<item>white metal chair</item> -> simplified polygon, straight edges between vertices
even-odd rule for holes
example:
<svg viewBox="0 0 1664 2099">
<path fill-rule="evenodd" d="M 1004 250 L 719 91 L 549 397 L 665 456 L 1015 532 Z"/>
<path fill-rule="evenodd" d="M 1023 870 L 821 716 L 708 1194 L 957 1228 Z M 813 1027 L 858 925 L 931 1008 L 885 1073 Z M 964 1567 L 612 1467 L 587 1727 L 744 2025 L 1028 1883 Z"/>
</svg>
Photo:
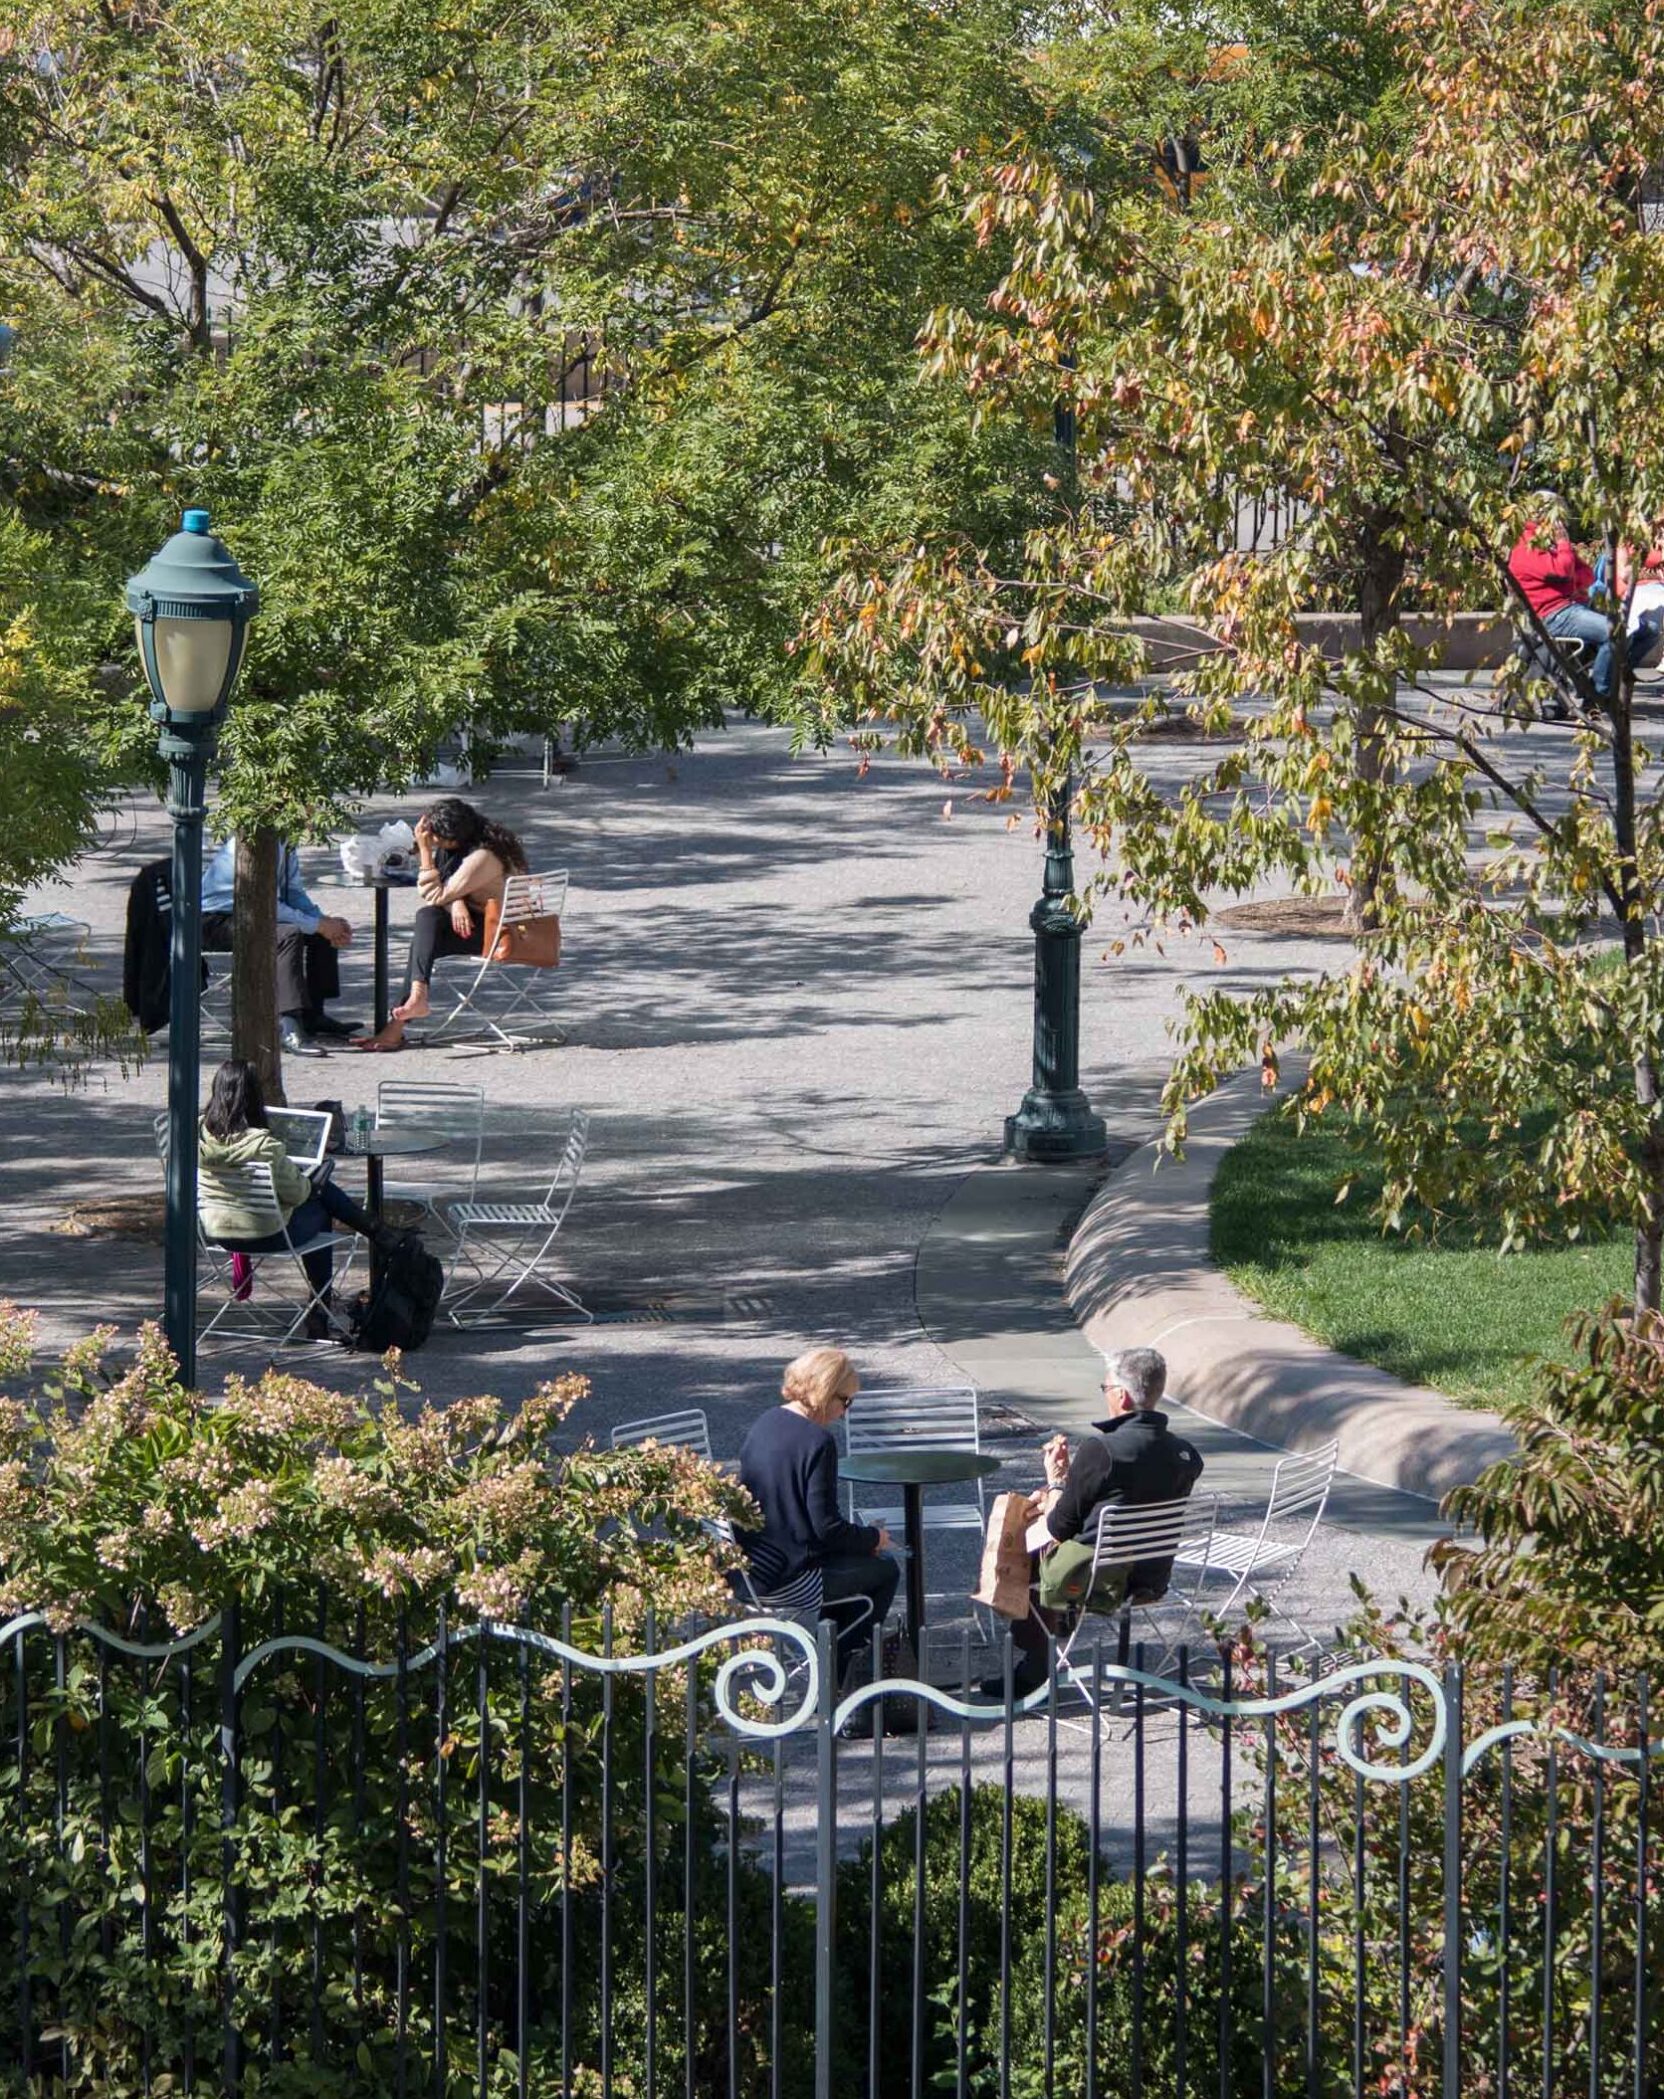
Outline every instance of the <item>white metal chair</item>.
<svg viewBox="0 0 1664 2099">
<path fill-rule="evenodd" d="M 199 1038 L 204 1044 L 229 1045 L 232 1038 L 232 993 L 233 975 L 232 958 L 229 952 L 216 951 L 204 957 L 204 976 L 200 1003 Z"/>
<path fill-rule="evenodd" d="M 517 1051 L 535 1038 L 557 1044 L 564 1040 L 554 1009 L 558 970 L 493 959 L 494 952 L 488 948 L 448 1013 L 422 1034 L 423 1044 L 434 1044 L 455 1030 L 459 1040 L 493 1038 L 504 1048 Z M 567 869 L 508 876 L 498 923 L 503 928 L 547 918 L 563 919 L 569 884 Z M 538 1025 L 538 1037 L 511 1028 L 508 1023 L 523 1019 Z M 465 1016 L 470 1016 L 466 1034 L 459 1032 Z"/>
<path fill-rule="evenodd" d="M 883 1453 L 922 1447 L 980 1452 L 979 1404 L 975 1386 L 939 1386 L 863 1389 L 842 1421 L 845 1454 Z M 921 1518 L 925 1530 L 986 1533 L 987 1501 L 982 1480 L 944 1489 L 923 1500 Z M 854 1481 L 848 1482 L 852 1519 L 888 1529 L 896 1556 L 906 1559 L 904 1510 L 900 1503 L 873 1505 Z M 977 1615 L 992 1632 L 992 1617 L 983 1606 L 975 1606 Z"/>
<path fill-rule="evenodd" d="M 458 1084 L 388 1080 L 377 1087 L 376 1125 L 378 1129 L 413 1128 L 437 1130 L 453 1140 L 445 1160 L 458 1159 L 467 1174 L 467 1186 L 460 1200 L 477 1200 L 485 1121 L 485 1097 L 483 1088 Z M 399 1161 L 395 1156 L 384 1163 L 384 1202 L 390 1199 L 416 1205 L 422 1214 L 454 1237 L 454 1230 L 429 1193 L 406 1178 L 399 1186 Z"/>
<path fill-rule="evenodd" d="M 465 1325 L 464 1312 L 505 1276 L 513 1277 L 496 1297 L 488 1311 L 498 1311 L 524 1287 L 541 1289 L 588 1323 L 593 1317 L 570 1287 L 542 1271 L 556 1243 L 579 1182 L 587 1149 L 590 1120 L 587 1110 L 575 1109 L 552 1181 L 541 1202 L 461 1202 L 447 1205 L 443 1216 L 458 1240 L 448 1288 L 448 1313 L 454 1325 Z M 458 1272 L 464 1260 L 497 1254 L 494 1265 L 484 1267 L 470 1280 L 457 1286 Z M 491 1244 L 497 1234 L 511 1235 L 500 1249 Z"/>
<path fill-rule="evenodd" d="M 816 1636 L 825 1598 L 820 1569 L 809 1568 L 795 1580 L 777 1591 L 761 1590 L 743 1555 L 732 1579 L 737 1591 L 737 1607 L 741 1615 L 784 1618 L 802 1626 L 812 1637 Z M 839 1632 L 853 1633 L 871 1624 L 874 1613 L 871 1597 L 852 1597 L 837 1603 L 835 1623 Z M 807 1670 L 807 1660 L 792 1643 L 780 1641 L 788 1685 L 801 1679 Z M 725 1518 L 702 1519 L 702 1527 L 718 1541 L 728 1545 L 737 1544 L 731 1523 Z"/>
<path fill-rule="evenodd" d="M 297 1241 L 292 1237 L 273 1189 L 271 1162 L 259 1161 L 215 1169 L 213 1179 L 226 1194 L 235 1197 L 256 1219 L 255 1237 L 282 1236 L 283 1247 L 262 1252 L 244 1251 L 243 1258 L 257 1274 L 264 1264 L 289 1262 L 304 1286 L 300 1302 L 280 1296 L 266 1298 L 256 1310 L 251 1294 L 239 1298 L 233 1272 L 232 1251 L 206 1235 L 198 1218 L 199 1243 L 224 1291 L 223 1302 L 199 1334 L 204 1342 L 217 1332 L 241 1338 L 265 1338 L 278 1326 L 277 1346 L 282 1346 L 298 1332 L 311 1312 L 319 1309 L 343 1337 L 347 1331 L 333 1307 L 326 1304 L 303 1267 L 303 1256 L 325 1250 L 340 1252 L 343 1240 L 332 1230 Z M 332 1282 L 338 1283 L 351 1263 L 357 1240 L 345 1234 L 345 1259 Z M 264 1314 L 275 1311 L 275 1320 L 268 1326 Z M 239 1313 L 245 1323 L 234 1323 Z"/>
<path fill-rule="evenodd" d="M 225 1300 L 198 1336 L 201 1341 L 217 1330 L 227 1337 L 264 1339 L 293 1312 L 276 1345 L 282 1346 L 301 1326 L 312 1309 L 323 1309 L 336 1331 L 347 1339 L 348 1330 L 333 1307 L 323 1305 L 302 1264 L 302 1255 L 327 1248 L 343 1257 L 331 1278 L 331 1288 L 347 1274 L 357 1250 L 357 1237 L 330 1232 L 301 1241 L 293 1241 L 274 1194 L 270 1164 L 262 1161 L 257 1166 L 216 1169 L 213 1178 L 223 1188 L 238 1195 L 257 1215 L 271 1220 L 256 1236 L 282 1233 L 286 1247 L 256 1254 L 226 1247 L 204 1233 L 200 1212 L 196 1220 L 199 1251 L 205 1256 L 210 1274 L 223 1286 Z M 292 1161 L 306 1169 L 322 1157 L 331 1117 L 322 1111 L 268 1109 L 269 1124 L 282 1136 Z M 279 1296 L 270 1301 L 276 1320 L 268 1325 L 264 1305 L 252 1310 L 254 1274 L 260 1262 L 280 1260 L 285 1253 L 291 1257 L 304 1285 L 305 1298 L 296 1312 L 293 1300 Z M 170 1150 L 170 1118 L 164 1110 L 152 1118 L 156 1150 L 165 1172 Z M 241 1281 L 234 1272 L 233 1254 L 247 1264 Z M 240 1308 L 242 1324 L 226 1324 Z M 199 1202 L 203 1177 L 198 1173 Z"/>
<path fill-rule="evenodd" d="M 688 1448 L 707 1462 L 714 1462 L 707 1417 L 703 1409 L 691 1409 L 660 1416 L 635 1420 L 614 1426 L 610 1434 L 611 1449 L 636 1448 L 649 1443 Z"/>
<path fill-rule="evenodd" d="M 80 975 L 90 962 L 91 929 L 89 923 L 58 913 L 45 913 L 15 919 L 0 940 L 0 983 L 25 999 L 33 998 L 39 1005 L 75 1015 L 86 1014 L 96 1005 L 97 993 Z"/>
<path fill-rule="evenodd" d="M 1193 1627 L 1198 1628 L 1195 1594 L 1178 1576 L 1180 1548 L 1187 1544 L 1205 1553 L 1217 1520 L 1217 1496 L 1194 1495 L 1153 1504 L 1105 1503 L 1096 1514 L 1090 1570 L 1075 1622 L 1058 1648 L 1058 1673 L 1091 1704 L 1095 1702 L 1096 1633 L 1092 1637 L 1094 1664 L 1080 1658 L 1091 1618 L 1114 1614 L 1118 1621 L 1116 1661 L 1125 1667 L 1131 1654 L 1133 1614 L 1138 1614 L 1161 1656 L 1146 1663 L 1152 1674 L 1159 1674 Z M 1171 1563 L 1165 1585 L 1157 1591 L 1139 1589 L 1131 1577 L 1161 1561 Z M 1125 1685 L 1112 1678 L 1108 1710 L 1118 1712 Z M 1164 1625 L 1164 1615 L 1177 1622 Z"/>
<path fill-rule="evenodd" d="M 862 1390 L 841 1422 L 847 1456 L 926 1448 L 980 1452 L 980 1423 L 976 1387 L 944 1385 Z M 922 1515 L 925 1529 L 986 1530 L 986 1493 L 980 1480 L 946 1490 L 943 1498 L 924 1501 Z M 899 1536 L 903 1521 L 902 1506 L 872 1506 L 863 1496 L 859 1503 L 859 1521 L 883 1525 Z M 857 1483 L 849 1483 L 853 1515 Z"/>
<path fill-rule="evenodd" d="M 1265 1511 L 1257 1528 L 1241 1531 L 1215 1529 L 1203 1550 L 1186 1543 L 1179 1556 L 1180 1563 L 1193 1570 L 1201 1584 L 1216 1577 L 1226 1590 L 1213 1615 L 1222 1616 L 1250 1592 L 1275 1610 L 1275 1599 L 1296 1572 L 1324 1515 L 1338 1461 L 1338 1443 L 1332 1441 L 1314 1452 L 1291 1454 L 1277 1462 Z M 1284 1611 L 1278 1613 L 1308 1647 L 1318 1645 L 1318 1640 Z"/>
</svg>

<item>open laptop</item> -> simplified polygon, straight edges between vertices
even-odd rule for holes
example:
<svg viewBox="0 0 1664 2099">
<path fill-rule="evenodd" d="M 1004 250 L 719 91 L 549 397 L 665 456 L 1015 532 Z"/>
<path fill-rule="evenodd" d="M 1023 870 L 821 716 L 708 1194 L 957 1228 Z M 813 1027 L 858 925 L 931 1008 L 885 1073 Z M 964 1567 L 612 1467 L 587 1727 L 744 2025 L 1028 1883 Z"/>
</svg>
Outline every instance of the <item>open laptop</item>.
<svg viewBox="0 0 1664 2099">
<path fill-rule="evenodd" d="M 319 1166 L 325 1157 L 332 1116 L 326 1111 L 274 1108 L 267 1109 L 267 1124 L 282 1140 L 291 1163 L 309 1173 Z"/>
</svg>

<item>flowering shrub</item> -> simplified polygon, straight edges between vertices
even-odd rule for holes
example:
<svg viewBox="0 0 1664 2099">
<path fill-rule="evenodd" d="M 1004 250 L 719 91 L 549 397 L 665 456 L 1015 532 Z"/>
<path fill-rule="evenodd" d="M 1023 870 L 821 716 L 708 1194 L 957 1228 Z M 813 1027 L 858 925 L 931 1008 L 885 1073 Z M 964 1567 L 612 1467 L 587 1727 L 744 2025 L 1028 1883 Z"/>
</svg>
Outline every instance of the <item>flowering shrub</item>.
<svg viewBox="0 0 1664 2099">
<path fill-rule="evenodd" d="M 721 1547 L 702 1522 L 748 1510 L 741 1490 L 682 1449 L 598 1450 L 570 1433 L 585 1379 L 556 1378 L 516 1410 L 488 1396 L 423 1407 L 392 1357 L 368 1398 L 273 1373 L 210 1398 L 181 1389 L 161 1336 L 147 1327 L 130 1362 L 111 1366 L 109 1330 L 93 1335 L 31 1390 L 32 1320 L 0 1304 L 0 1685 L 8 1731 L 0 1768 L 0 1970 L 16 1979 L 19 2012 L 0 2027 L 0 2089 L 42 2078 L 109 2095 L 217 2082 L 240 2052 L 248 2085 L 275 2094 L 434 2088 L 442 2051 L 460 2065 L 482 2044 L 511 2090 L 522 2051 L 542 2082 L 564 2063 L 585 2077 L 607 2047 L 633 2073 L 640 2034 L 621 2039 L 620 2015 L 642 1998 L 641 1930 L 603 1929 L 616 1891 L 642 1887 L 650 1851 L 663 1887 L 661 1932 L 706 1948 L 691 2017 L 662 2020 L 659 2064 L 709 2061 L 726 2018 L 719 1914 L 709 1893 L 683 1896 L 685 1856 L 707 1860 L 717 1840 L 703 1750 L 689 1747 L 687 1715 L 707 1702 L 685 1667 L 607 1680 L 480 1626 L 525 1625 L 591 1653 L 639 1653 L 653 1628 L 729 1610 Z M 747 1877 L 742 1913 L 767 1911 Z M 767 1961 L 746 1967 L 749 2003 Z"/>
<path fill-rule="evenodd" d="M 362 1603 L 371 1642 L 390 1636 L 396 1615 L 429 1616 L 442 1603 L 469 1616 L 548 1623 L 567 1605 L 581 1622 L 609 1603 L 618 1637 L 637 1634 L 650 1606 L 667 1618 L 727 1607 L 723 1554 L 701 1522 L 745 1509 L 740 1490 L 684 1449 L 556 1452 L 552 1439 L 590 1388 L 578 1375 L 550 1380 L 516 1410 L 489 1396 L 406 1412 L 398 1398 L 413 1392 L 392 1355 L 373 1398 L 342 1394 L 274 1370 L 253 1384 L 233 1376 L 218 1399 L 182 1390 L 160 1331 L 147 1325 L 129 1368 L 106 1368 L 113 1329 L 103 1328 L 70 1351 L 37 1400 L 0 1396 L 0 1613 L 42 1609 L 56 1630 L 88 1617 L 118 1628 L 146 1617 L 153 1631 L 187 1632 L 234 1599 L 249 1607 L 276 1593 L 325 1587 L 348 1613 Z M 0 1386 L 25 1377 L 34 1339 L 32 1317 L 0 1304 Z"/>
</svg>

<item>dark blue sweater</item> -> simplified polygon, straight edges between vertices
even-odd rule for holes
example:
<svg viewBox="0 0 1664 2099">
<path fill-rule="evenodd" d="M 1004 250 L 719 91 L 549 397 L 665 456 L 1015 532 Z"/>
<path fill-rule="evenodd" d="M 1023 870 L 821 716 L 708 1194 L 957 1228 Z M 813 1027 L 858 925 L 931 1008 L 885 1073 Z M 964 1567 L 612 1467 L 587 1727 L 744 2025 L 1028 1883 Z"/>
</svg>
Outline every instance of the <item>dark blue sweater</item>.
<svg viewBox="0 0 1664 2099">
<path fill-rule="evenodd" d="M 763 1511 L 762 1531 L 736 1530 L 736 1536 L 749 1557 L 756 1584 L 764 1593 L 783 1588 L 808 1569 L 840 1555 L 869 1555 L 878 1547 L 878 1530 L 850 1523 L 840 1513 L 837 1500 L 838 1453 L 832 1433 L 782 1404 L 759 1417 L 743 1441 L 739 1457 L 740 1479 Z"/>
</svg>

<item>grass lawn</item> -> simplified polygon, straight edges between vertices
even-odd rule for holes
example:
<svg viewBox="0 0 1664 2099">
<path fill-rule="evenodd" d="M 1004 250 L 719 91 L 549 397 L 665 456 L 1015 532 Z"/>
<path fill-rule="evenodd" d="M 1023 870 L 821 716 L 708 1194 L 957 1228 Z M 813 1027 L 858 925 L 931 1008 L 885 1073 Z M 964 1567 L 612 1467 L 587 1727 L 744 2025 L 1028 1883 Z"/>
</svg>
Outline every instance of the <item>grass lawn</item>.
<svg viewBox="0 0 1664 2099">
<path fill-rule="evenodd" d="M 1213 1187 L 1211 1225 L 1213 1258 L 1248 1297 L 1342 1352 L 1476 1406 L 1530 1390 L 1529 1357 L 1569 1358 L 1565 1317 L 1631 1288 L 1634 1239 L 1627 1228 L 1601 1240 L 1500 1256 L 1494 1235 L 1486 1245 L 1464 1237 L 1436 1244 L 1384 1234 L 1369 1213 L 1380 1186 L 1380 1176 L 1335 1137 L 1314 1131 L 1302 1136 L 1278 1117 L 1267 1114 L 1225 1158 Z M 1350 1171 L 1355 1181 L 1346 1204 L 1336 1207 L 1333 1196 Z"/>
</svg>

